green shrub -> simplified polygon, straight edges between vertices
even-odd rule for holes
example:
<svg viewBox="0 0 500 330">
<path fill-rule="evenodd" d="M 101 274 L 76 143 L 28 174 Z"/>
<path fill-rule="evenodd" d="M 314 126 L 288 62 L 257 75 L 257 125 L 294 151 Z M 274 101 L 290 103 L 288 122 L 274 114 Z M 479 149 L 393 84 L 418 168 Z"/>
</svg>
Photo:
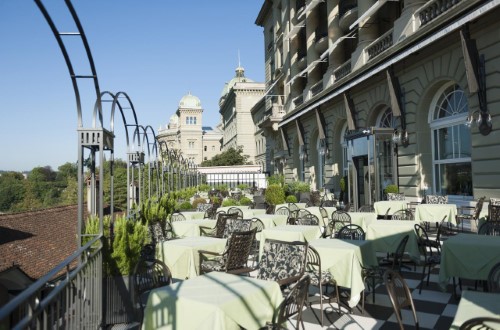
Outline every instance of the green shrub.
<svg viewBox="0 0 500 330">
<path fill-rule="evenodd" d="M 240 190 L 244 190 L 250 187 L 249 186 L 248 184 L 238 184 L 237 186 Z"/>
<path fill-rule="evenodd" d="M 274 174 L 268 177 L 267 176 L 267 181 L 268 185 L 277 184 L 281 186 L 285 185 L 284 184 L 284 175 L 280 174 Z"/>
<path fill-rule="evenodd" d="M 202 184 L 198 186 L 198 190 L 204 192 L 208 192 L 211 188 L 208 184 Z"/>
<path fill-rule="evenodd" d="M 385 189 L 384 188 L 384 192 L 387 194 L 388 193 L 398 193 L 399 191 L 398 186 L 393 184 L 389 185 L 387 185 Z"/>
<path fill-rule="evenodd" d="M 211 198 L 210 196 L 210 202 L 213 204 L 220 204 L 220 198 L 216 196 L 212 196 Z"/>
<path fill-rule="evenodd" d="M 249 198 L 245 196 L 244 196 L 240 198 L 239 204 L 242 205 L 246 206 L 252 204 L 253 201 Z"/>
<path fill-rule="evenodd" d="M 226 184 L 222 184 L 218 186 L 217 189 L 221 192 L 228 192 L 229 188 L 228 190 L 228 185 Z"/>
<path fill-rule="evenodd" d="M 288 195 L 285 200 L 288 203 L 296 203 L 298 202 L 296 196 L 294 195 Z"/>
<path fill-rule="evenodd" d="M 286 189 L 289 194 L 296 194 L 301 193 L 310 192 L 310 187 L 309 183 L 301 181 L 295 181 L 288 183 Z"/>
<path fill-rule="evenodd" d="M 193 200 L 192 207 L 193 209 L 197 209 L 198 205 L 201 204 L 206 204 L 206 199 L 204 198 L 197 198 Z"/>
<path fill-rule="evenodd" d="M 191 203 L 189 201 L 185 201 L 179 204 L 179 208 L 177 209 L 182 210 L 190 210 L 192 207 Z"/>
<path fill-rule="evenodd" d="M 222 203 L 222 207 L 237 206 L 239 205 L 237 201 L 233 199 L 229 198 L 225 199 Z"/>
<path fill-rule="evenodd" d="M 265 193 L 265 200 L 268 204 L 273 205 L 281 204 L 284 203 L 285 199 L 285 194 L 283 189 L 280 185 L 276 184 L 272 184 L 267 187 Z"/>
</svg>

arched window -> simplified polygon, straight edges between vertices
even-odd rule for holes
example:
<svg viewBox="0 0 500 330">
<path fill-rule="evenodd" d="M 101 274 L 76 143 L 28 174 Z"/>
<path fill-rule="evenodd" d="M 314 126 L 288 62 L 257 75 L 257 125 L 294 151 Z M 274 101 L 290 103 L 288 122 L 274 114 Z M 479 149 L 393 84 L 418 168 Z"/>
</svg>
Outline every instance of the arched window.
<svg viewBox="0 0 500 330">
<path fill-rule="evenodd" d="M 437 194 L 449 195 L 472 196 L 471 144 L 471 135 L 465 124 L 468 113 L 468 105 L 467 98 L 463 90 L 457 84 L 451 83 L 444 86 L 438 93 L 433 104 L 432 113 L 430 120 L 430 125 L 432 133 L 433 150 L 434 180 L 434 189 Z"/>
</svg>

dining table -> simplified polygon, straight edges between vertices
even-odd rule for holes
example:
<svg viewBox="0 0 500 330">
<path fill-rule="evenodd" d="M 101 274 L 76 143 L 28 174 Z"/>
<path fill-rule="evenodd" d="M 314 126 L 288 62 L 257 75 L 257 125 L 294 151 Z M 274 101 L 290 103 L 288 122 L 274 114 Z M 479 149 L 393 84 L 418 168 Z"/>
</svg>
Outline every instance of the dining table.
<svg viewBox="0 0 500 330">
<path fill-rule="evenodd" d="M 260 244 L 259 255 L 262 255 L 264 244 L 266 239 L 280 240 L 290 242 L 297 241 L 308 242 L 321 237 L 322 232 L 320 226 L 312 225 L 311 226 L 305 225 L 282 225 L 274 227 L 268 229 L 264 229 L 260 234 Z"/>
<path fill-rule="evenodd" d="M 311 206 L 304 209 L 306 210 L 318 217 L 318 218 L 323 225 L 326 226 L 331 218 L 333 212 L 334 212 L 338 209 L 335 207 L 322 207 L 326 212 L 328 215 L 326 219 L 323 219 L 323 217 L 320 210 L 320 207 L 316 206 Z"/>
<path fill-rule="evenodd" d="M 185 237 L 189 237 L 200 236 L 200 227 L 215 228 L 217 221 L 210 219 L 199 219 L 197 220 L 187 220 L 175 221 L 171 223 L 173 232 L 174 232 L 175 236 L 180 238 Z"/>
<path fill-rule="evenodd" d="M 442 290 L 445 290 L 450 278 L 455 277 L 464 278 L 474 280 L 487 280 L 490 271 L 494 265 L 500 262 L 500 236 L 493 236 L 479 235 L 471 233 L 461 233 L 450 237 L 443 242 L 441 249 L 441 256 L 439 272 L 439 284 Z"/>
<path fill-rule="evenodd" d="M 264 327 L 267 322 L 272 322 L 283 299 L 282 293 L 277 282 L 264 280 L 221 272 L 211 272 L 200 276 L 155 289 L 150 292 L 144 312 L 142 330 L 157 329 L 212 329 L 225 330 L 258 329 Z"/>
<path fill-rule="evenodd" d="M 416 261 L 420 261 L 420 254 L 417 241 L 417 237 L 413 226 L 418 222 L 411 220 L 377 220 L 368 224 L 366 232 L 366 240 L 372 241 L 373 251 L 393 253 L 395 252 L 399 244 L 405 235 L 409 235 L 409 238 L 404 251 L 409 255 L 412 260 Z"/>
<path fill-rule="evenodd" d="M 156 256 L 168 266 L 174 279 L 185 279 L 195 277 L 199 274 L 199 250 L 204 250 L 222 254 L 226 246 L 227 239 L 225 239 L 203 236 L 197 237 L 189 237 L 164 241 L 157 245 Z"/>
<path fill-rule="evenodd" d="M 349 215 L 351 219 L 351 224 L 354 224 L 360 226 L 366 233 L 367 227 L 368 225 L 376 221 L 377 221 L 377 214 L 374 212 L 348 212 Z"/>
<path fill-rule="evenodd" d="M 456 225 L 457 208 L 455 204 L 420 204 L 415 206 L 415 220 L 419 222 L 440 223 L 443 219 L 447 222 L 449 222 Z"/>
<path fill-rule="evenodd" d="M 204 219 L 205 212 L 201 212 L 195 211 L 190 212 L 182 211 L 184 212 L 180 212 L 185 218 L 187 220 L 197 220 Z"/>
<path fill-rule="evenodd" d="M 377 266 L 378 262 L 375 252 L 372 247 L 372 242 L 364 240 L 333 239 L 318 239 L 308 242 L 318 253 L 320 257 L 322 270 L 329 271 L 340 287 L 349 288 L 351 292 L 348 303 L 351 308 L 358 304 L 362 293 L 365 287 L 362 275 L 362 268 L 369 266 Z"/>
<path fill-rule="evenodd" d="M 256 218 L 262 221 L 265 229 L 271 228 L 277 226 L 284 225 L 288 224 L 287 223 L 288 216 L 284 215 L 276 214 L 264 214 L 260 215 L 257 215 L 253 217 Z"/>
<path fill-rule="evenodd" d="M 460 301 L 458 305 L 457 310 L 450 329 L 453 330 L 459 330 L 462 324 L 469 319 L 481 317 L 500 318 L 500 293 L 495 293 L 476 291 L 466 290 L 462 292 Z M 495 329 L 500 330 L 500 323 L 491 324 L 491 329 Z"/>
<path fill-rule="evenodd" d="M 408 201 L 399 201 L 393 200 L 395 201 L 379 201 L 375 202 L 373 206 L 374 206 L 375 212 L 378 216 L 382 216 L 387 215 L 385 214 L 391 215 L 397 211 L 401 210 L 405 210 L 407 207 Z"/>
</svg>

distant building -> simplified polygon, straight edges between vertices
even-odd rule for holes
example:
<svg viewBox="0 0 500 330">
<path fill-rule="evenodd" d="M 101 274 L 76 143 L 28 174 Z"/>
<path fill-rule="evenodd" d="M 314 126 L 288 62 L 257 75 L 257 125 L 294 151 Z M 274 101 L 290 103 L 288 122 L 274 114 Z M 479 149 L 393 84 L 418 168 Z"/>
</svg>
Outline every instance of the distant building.
<svg viewBox="0 0 500 330">
<path fill-rule="evenodd" d="M 175 114 L 171 116 L 168 125 L 164 128 L 160 127 L 157 136 L 158 141 L 166 141 L 168 148 L 180 151 L 184 159 L 188 159 L 198 165 L 204 160 L 209 160 L 216 154 L 220 153 L 221 147 L 220 141 L 222 137 L 222 133 L 217 129 L 202 125 L 202 119 L 203 109 L 199 98 L 189 93 L 181 98 L 178 108 Z"/>
<path fill-rule="evenodd" d="M 265 147 L 263 145 L 259 147 L 258 142 L 255 137 L 255 133 L 256 127 L 252 119 L 251 110 L 254 105 L 261 100 L 265 92 L 265 84 L 256 82 L 250 79 L 245 77 L 244 68 L 239 65 L 236 69 L 236 74 L 223 88 L 219 102 L 219 111 L 221 115 L 221 123 L 223 134 L 222 150 L 225 151 L 231 148 L 243 147 L 243 154 L 249 156 L 249 161 L 255 163 L 258 149 Z"/>
</svg>

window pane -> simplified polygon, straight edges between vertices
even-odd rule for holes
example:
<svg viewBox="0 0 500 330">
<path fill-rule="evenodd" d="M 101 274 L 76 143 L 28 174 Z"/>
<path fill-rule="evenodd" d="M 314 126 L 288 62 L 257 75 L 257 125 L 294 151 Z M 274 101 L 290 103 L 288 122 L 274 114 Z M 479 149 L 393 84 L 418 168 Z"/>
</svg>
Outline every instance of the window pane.
<svg viewBox="0 0 500 330">
<path fill-rule="evenodd" d="M 463 158 L 467 157 L 471 157 L 471 137 L 470 130 L 463 124 L 457 126 L 458 135 L 459 139 L 459 152 L 458 157 Z"/>
<path fill-rule="evenodd" d="M 441 176 L 441 180 L 438 183 L 438 192 L 445 195 L 455 195 L 472 196 L 472 186 L 471 163 L 456 163 L 454 164 L 442 164 L 438 165 Z"/>
</svg>

